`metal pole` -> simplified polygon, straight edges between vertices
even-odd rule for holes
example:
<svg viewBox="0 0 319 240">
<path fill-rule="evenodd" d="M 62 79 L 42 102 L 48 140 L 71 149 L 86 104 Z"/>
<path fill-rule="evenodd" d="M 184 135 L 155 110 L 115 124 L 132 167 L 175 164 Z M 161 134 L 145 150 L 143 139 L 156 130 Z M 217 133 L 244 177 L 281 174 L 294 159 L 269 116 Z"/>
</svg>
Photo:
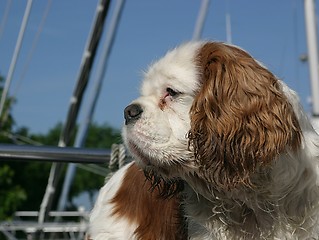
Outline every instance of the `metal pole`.
<svg viewBox="0 0 319 240">
<path fill-rule="evenodd" d="M 98 67 L 98 72 L 97 76 L 89 102 L 86 113 L 84 115 L 84 120 L 80 125 L 76 136 L 75 143 L 74 147 L 84 147 L 87 135 L 88 129 L 92 119 L 97 101 L 99 96 L 103 81 L 109 57 L 113 44 L 116 35 L 116 31 L 118 27 L 119 20 L 124 6 L 125 0 L 117 0 L 117 3 L 115 7 L 113 16 L 111 20 L 109 29 L 106 35 L 106 40 L 103 46 L 103 50 L 102 59 Z M 59 202 L 58 207 L 58 211 L 64 210 L 67 202 L 67 198 L 70 190 L 70 188 L 76 172 L 76 164 L 70 163 L 68 166 L 66 176 L 64 182 L 61 196 Z"/>
<path fill-rule="evenodd" d="M 98 45 L 101 37 L 104 24 L 105 20 L 109 7 L 110 0 L 100 0 L 97 7 L 95 18 L 93 26 L 82 60 L 80 71 L 73 95 L 71 98 L 68 114 L 60 136 L 59 145 L 60 147 L 64 147 L 68 145 L 73 131 L 75 130 L 76 119 L 78 115 L 79 109 L 81 105 L 83 95 L 86 88 Z M 43 223 L 46 219 L 51 208 L 56 188 L 64 165 L 60 163 L 53 163 L 51 168 L 47 186 L 40 208 L 38 222 Z"/>
<path fill-rule="evenodd" d="M 232 39 L 231 24 L 231 17 L 229 9 L 229 1 L 227 0 L 226 7 L 226 40 L 228 44 L 231 44 L 232 43 Z"/>
<path fill-rule="evenodd" d="M 311 84 L 312 100 L 312 111 L 314 117 L 319 117 L 319 80 L 318 57 L 318 49 L 316 18 L 315 11 L 315 7 L 314 0 L 304 0 L 305 16 L 307 39 L 308 52 L 309 66 Z"/>
<path fill-rule="evenodd" d="M 193 40 L 199 40 L 201 37 L 203 27 L 207 13 L 210 1 L 211 0 L 202 0 L 202 1 L 199 13 L 195 27 L 193 35 Z"/>
<path fill-rule="evenodd" d="M 69 147 L 65 147 L 63 148 L 55 146 L 42 146 L 22 145 L 0 144 L 0 161 L 29 161 L 60 162 L 87 163 L 104 164 L 110 162 L 110 157 L 111 149 L 92 149 Z"/>
<path fill-rule="evenodd" d="M 33 1 L 32 0 L 28 0 L 25 11 L 21 26 L 18 37 L 14 52 L 9 69 L 8 73 L 3 90 L 0 102 L 0 118 L 3 114 L 5 103 L 12 79 L 16 64 L 20 51 L 25 31 L 29 17 L 31 10 Z"/>
</svg>

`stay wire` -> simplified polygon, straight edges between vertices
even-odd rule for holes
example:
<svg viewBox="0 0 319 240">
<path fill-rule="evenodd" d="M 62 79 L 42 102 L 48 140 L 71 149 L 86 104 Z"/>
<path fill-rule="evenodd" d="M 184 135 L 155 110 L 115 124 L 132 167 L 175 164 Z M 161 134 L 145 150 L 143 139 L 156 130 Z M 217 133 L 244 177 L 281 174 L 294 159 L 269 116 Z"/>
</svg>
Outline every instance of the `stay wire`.
<svg viewBox="0 0 319 240">
<path fill-rule="evenodd" d="M 50 11 L 52 3 L 52 0 L 48 0 L 45 9 L 44 9 L 42 17 L 38 27 L 37 31 L 34 36 L 31 47 L 29 51 L 22 69 L 19 80 L 18 79 L 17 85 L 13 94 L 14 99 L 17 95 L 18 91 L 20 88 L 29 68 L 32 58 L 36 49 L 42 32 L 48 15 Z"/>
<path fill-rule="evenodd" d="M 11 7 L 12 0 L 7 0 L 7 3 L 5 7 L 4 14 L 1 20 L 0 29 L 0 43 L 3 35 L 3 34 L 7 21 L 7 20 Z"/>
</svg>

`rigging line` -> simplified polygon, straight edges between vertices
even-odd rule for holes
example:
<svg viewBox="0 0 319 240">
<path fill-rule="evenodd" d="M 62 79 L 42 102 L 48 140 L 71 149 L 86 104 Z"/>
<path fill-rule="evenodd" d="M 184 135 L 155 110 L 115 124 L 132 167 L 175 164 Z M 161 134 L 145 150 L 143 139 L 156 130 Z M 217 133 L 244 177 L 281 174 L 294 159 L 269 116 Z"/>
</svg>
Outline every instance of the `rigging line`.
<svg viewBox="0 0 319 240">
<path fill-rule="evenodd" d="M 10 11 L 12 0 L 7 0 L 7 3 L 5 7 L 4 14 L 1 21 L 0 28 L 0 42 L 2 38 L 2 36 L 4 31 L 8 16 Z"/>
<path fill-rule="evenodd" d="M 38 44 L 39 39 L 43 29 L 52 4 L 52 0 L 48 0 L 45 8 L 40 22 L 36 33 L 33 40 L 32 45 L 30 49 L 26 58 L 26 60 L 21 72 L 21 74 L 14 92 L 12 97 L 16 97 L 17 94 L 19 89 L 21 86 L 23 79 L 24 79 L 27 72 L 32 59 L 34 53 Z"/>
<path fill-rule="evenodd" d="M 103 53 L 100 62 L 98 66 L 98 70 L 97 77 L 94 82 L 93 90 L 90 96 L 88 105 L 86 110 L 84 119 L 80 125 L 76 135 L 74 146 L 77 147 L 82 147 L 85 145 L 85 141 L 87 137 L 90 122 L 92 121 L 93 116 L 103 82 L 110 54 L 116 35 L 119 23 L 125 3 L 125 0 L 118 0 L 115 6 L 114 12 L 112 16 L 108 31 L 106 35 L 106 39 L 103 46 L 102 53 Z M 66 204 L 67 198 L 69 192 L 74 178 L 76 173 L 76 164 L 71 163 L 68 166 L 64 181 L 60 198 L 58 205 L 58 209 L 60 210 L 64 209 Z"/>
<path fill-rule="evenodd" d="M 94 164 L 83 164 L 79 163 L 78 162 L 77 167 L 81 169 L 89 172 L 103 177 L 107 177 L 109 173 L 113 172 L 112 171 L 106 168 L 101 167 L 97 166 Z"/>
<path fill-rule="evenodd" d="M 8 73 L 6 79 L 4 87 L 2 93 L 0 101 L 0 117 L 4 115 L 5 116 L 4 110 L 5 106 L 5 103 L 7 99 L 7 95 L 10 87 L 16 64 L 20 51 L 24 36 L 25 31 L 29 17 L 31 11 L 33 0 L 28 0 L 20 29 L 17 41 L 12 59 L 10 65 Z M 0 124 L 1 126 L 1 121 Z"/>
<path fill-rule="evenodd" d="M 0 131 L 0 135 L 10 138 L 12 140 L 21 140 L 19 141 L 24 143 L 22 144 L 27 144 L 36 146 L 40 146 L 45 145 L 42 143 L 32 139 L 29 137 L 23 136 L 19 134 L 10 132 L 8 131 Z"/>
<path fill-rule="evenodd" d="M 68 145 L 70 141 L 72 133 L 75 131 L 76 122 L 82 101 L 84 93 L 86 89 L 98 46 L 101 38 L 103 28 L 110 4 L 110 0 L 99 0 L 94 21 L 84 53 L 82 58 L 80 70 L 76 85 L 74 91 L 72 95 L 68 112 L 67 117 L 60 134 L 60 139 L 58 145 L 60 147 L 64 147 Z M 60 177 L 62 173 L 62 170 L 64 165 L 60 163 L 53 163 L 50 172 L 47 186 L 40 208 L 38 222 L 43 223 L 48 217 L 48 213 L 52 207 L 54 194 Z"/>
</svg>

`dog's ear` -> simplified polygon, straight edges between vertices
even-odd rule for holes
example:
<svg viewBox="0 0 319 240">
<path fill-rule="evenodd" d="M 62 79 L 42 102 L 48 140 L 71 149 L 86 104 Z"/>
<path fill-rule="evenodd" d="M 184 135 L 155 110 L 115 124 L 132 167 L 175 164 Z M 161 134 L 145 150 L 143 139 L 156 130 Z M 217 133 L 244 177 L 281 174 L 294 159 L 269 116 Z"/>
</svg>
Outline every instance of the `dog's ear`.
<svg viewBox="0 0 319 240">
<path fill-rule="evenodd" d="M 191 129 L 189 133 L 189 147 L 194 151 L 196 162 L 199 168 L 199 176 L 210 182 L 214 183 L 216 187 L 227 190 L 242 184 L 252 186 L 251 175 L 259 169 L 268 165 L 287 149 L 295 150 L 301 145 L 301 130 L 291 105 L 280 89 L 280 84 L 274 75 L 258 63 L 246 52 L 238 48 L 220 43 L 209 43 L 204 45 L 198 55 L 198 64 L 201 75 L 201 85 L 190 111 L 191 123 Z"/>
</svg>

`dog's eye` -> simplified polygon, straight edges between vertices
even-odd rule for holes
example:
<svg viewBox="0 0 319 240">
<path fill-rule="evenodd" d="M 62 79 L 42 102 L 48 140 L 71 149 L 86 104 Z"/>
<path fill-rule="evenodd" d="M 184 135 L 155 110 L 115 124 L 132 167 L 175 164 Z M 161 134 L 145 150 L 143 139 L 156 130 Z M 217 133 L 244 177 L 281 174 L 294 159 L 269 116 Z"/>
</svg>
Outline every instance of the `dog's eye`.
<svg viewBox="0 0 319 240">
<path fill-rule="evenodd" d="M 175 97 L 181 93 L 177 91 L 172 89 L 173 88 L 168 87 L 167 89 L 166 87 L 166 92 L 167 92 L 169 96 L 174 97 Z"/>
</svg>

